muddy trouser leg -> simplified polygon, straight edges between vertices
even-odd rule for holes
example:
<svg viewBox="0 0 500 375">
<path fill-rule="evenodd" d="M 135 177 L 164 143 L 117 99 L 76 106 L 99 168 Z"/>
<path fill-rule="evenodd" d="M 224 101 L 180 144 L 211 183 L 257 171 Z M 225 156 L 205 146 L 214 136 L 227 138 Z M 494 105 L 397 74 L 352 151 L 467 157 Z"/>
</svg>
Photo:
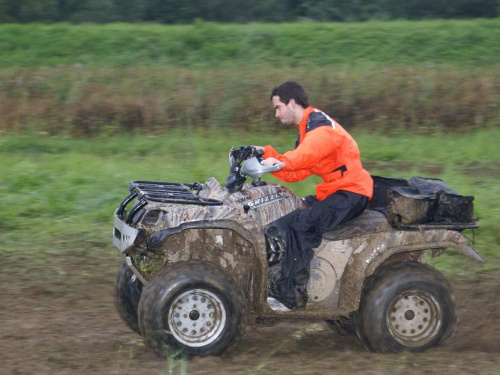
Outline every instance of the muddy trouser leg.
<svg viewBox="0 0 500 375">
<path fill-rule="evenodd" d="M 313 248 L 318 247 L 321 242 L 323 233 L 331 230 L 335 227 L 360 215 L 367 206 L 368 200 L 365 196 L 344 191 L 339 191 L 320 201 L 314 202 L 310 208 L 296 214 L 287 229 L 286 241 L 286 249 L 281 276 L 277 283 L 278 292 L 275 298 L 289 308 L 302 307 L 307 301 L 307 295 L 306 288 L 310 273 L 310 264 L 314 254 Z"/>
</svg>

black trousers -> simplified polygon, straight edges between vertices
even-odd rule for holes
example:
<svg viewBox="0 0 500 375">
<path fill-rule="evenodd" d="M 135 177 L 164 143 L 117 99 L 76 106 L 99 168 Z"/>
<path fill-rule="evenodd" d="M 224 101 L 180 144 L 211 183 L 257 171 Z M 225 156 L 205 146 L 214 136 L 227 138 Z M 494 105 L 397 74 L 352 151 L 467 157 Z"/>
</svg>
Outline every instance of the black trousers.
<svg viewBox="0 0 500 375">
<path fill-rule="evenodd" d="M 306 285 L 309 279 L 311 261 L 314 256 L 314 248 L 320 245 L 323 234 L 337 226 L 350 220 L 361 214 L 368 204 L 368 197 L 345 191 L 337 191 L 320 202 L 312 196 L 305 198 L 310 208 L 303 210 L 297 210 L 295 214 L 287 228 L 285 241 L 286 249 L 280 277 L 277 283 L 277 294 L 272 296 L 289 308 L 304 306 L 307 301 Z"/>
</svg>

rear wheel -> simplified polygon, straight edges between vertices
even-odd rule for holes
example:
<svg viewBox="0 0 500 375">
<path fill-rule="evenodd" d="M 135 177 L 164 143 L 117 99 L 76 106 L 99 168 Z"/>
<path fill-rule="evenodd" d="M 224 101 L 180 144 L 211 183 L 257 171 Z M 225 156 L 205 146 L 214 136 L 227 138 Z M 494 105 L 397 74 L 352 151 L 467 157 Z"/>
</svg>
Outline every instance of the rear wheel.
<svg viewBox="0 0 500 375">
<path fill-rule="evenodd" d="M 246 301 L 243 293 L 234 281 L 222 270 L 211 263 L 198 261 L 178 262 L 173 266 L 168 267 L 159 272 L 144 291 L 139 304 L 139 327 L 148 346 L 157 354 L 163 357 L 180 352 L 187 356 L 206 355 L 219 355 L 227 351 L 238 342 L 244 331 L 244 325 L 246 317 Z"/>
<path fill-rule="evenodd" d="M 456 297 L 453 289 L 449 282 L 437 271 L 431 267 L 417 262 L 395 263 L 377 271 L 368 282 L 364 289 L 360 307 L 359 319 L 360 333 L 368 348 L 377 352 L 399 352 L 405 350 L 415 352 L 420 352 L 441 343 L 453 334 L 457 325 Z"/>
<path fill-rule="evenodd" d="M 137 280 L 136 281 L 133 273 L 125 263 L 118 269 L 115 281 L 115 305 L 118 312 L 121 317 L 132 330 L 140 334 L 140 330 L 138 324 L 138 315 L 137 311 L 139 303 L 142 288 L 142 284 Z"/>
</svg>

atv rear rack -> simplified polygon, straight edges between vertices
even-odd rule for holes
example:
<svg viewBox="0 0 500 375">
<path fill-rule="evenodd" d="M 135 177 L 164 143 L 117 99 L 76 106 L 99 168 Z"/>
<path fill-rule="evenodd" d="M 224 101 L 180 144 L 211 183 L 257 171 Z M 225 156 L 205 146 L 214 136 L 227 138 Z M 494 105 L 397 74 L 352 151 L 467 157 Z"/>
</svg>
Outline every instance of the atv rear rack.
<svg viewBox="0 0 500 375">
<path fill-rule="evenodd" d="M 468 223 L 438 223 L 440 222 L 425 224 L 405 224 L 393 225 L 394 228 L 403 229 L 414 229 L 418 230 L 435 229 L 444 229 L 457 230 L 459 231 L 469 229 L 476 229 L 480 227 L 477 221 L 472 221 Z"/>
<path fill-rule="evenodd" d="M 124 220 L 127 224 L 131 223 L 132 219 L 138 211 L 144 207 L 150 202 L 181 204 L 207 205 L 214 206 L 222 205 L 221 200 L 201 198 L 198 194 L 202 189 L 203 185 L 197 182 L 190 184 L 162 182 L 140 181 L 132 181 L 129 188 L 130 193 L 121 203 L 117 211 L 117 215 Z M 136 198 L 136 203 L 130 211 L 125 220 L 125 207 Z"/>
</svg>

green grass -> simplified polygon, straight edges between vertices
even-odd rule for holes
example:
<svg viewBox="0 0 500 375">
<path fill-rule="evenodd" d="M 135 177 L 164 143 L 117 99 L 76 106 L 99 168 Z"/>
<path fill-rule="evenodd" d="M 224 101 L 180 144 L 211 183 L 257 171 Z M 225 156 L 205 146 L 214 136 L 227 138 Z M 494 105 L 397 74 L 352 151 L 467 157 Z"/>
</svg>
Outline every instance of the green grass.
<svg viewBox="0 0 500 375">
<path fill-rule="evenodd" d="M 126 194 L 129 181 L 138 179 L 183 182 L 204 181 L 212 175 L 223 183 L 228 174 L 227 153 L 231 146 L 272 143 L 278 150 L 285 151 L 293 145 L 295 134 L 290 130 L 263 133 L 186 132 L 176 131 L 156 137 L 138 136 L 105 137 L 88 140 L 33 135 L 17 136 L 4 136 L 0 138 L 0 192 L 3 204 L 0 225 L 1 257 L 42 259 L 47 255 L 61 254 L 70 251 L 83 255 L 101 252 L 104 245 L 112 255 L 111 235 L 113 211 Z M 500 140 L 500 130 L 493 129 L 460 136 L 437 134 L 433 136 L 399 135 L 391 137 L 374 133 L 353 132 L 362 152 L 363 161 L 374 175 L 409 178 L 414 175 L 441 178 L 462 194 L 475 196 L 475 213 L 480 219 L 481 228 L 475 232 L 477 242 L 475 246 L 487 260 L 487 264 L 473 269 L 497 269 L 500 265 L 500 234 L 498 222 L 500 215 L 500 160 L 496 148 Z M 471 263 L 455 252 L 449 252 L 436 261 L 439 268 L 455 272 L 463 271 L 463 266 Z M 316 179 L 287 185 L 300 196 L 313 193 Z M 277 182 L 272 176 L 266 176 L 266 181 Z"/>
<path fill-rule="evenodd" d="M 86 66 L 104 66 L 171 65 L 195 67 L 209 67 L 239 64 L 265 67 L 300 66 L 304 68 L 336 65 L 355 66 L 385 66 L 394 64 L 415 65 L 424 63 L 447 64 L 458 66 L 480 66 L 497 65 L 500 52 L 500 19 L 485 20 L 459 20 L 405 21 L 350 23 L 322 23 L 304 22 L 281 24 L 255 24 L 239 25 L 198 22 L 188 25 L 124 24 L 108 24 L 104 25 L 36 24 L 23 25 L 11 24 L 0 25 L 0 67 L 28 67 L 32 68 L 62 64 L 82 64 Z"/>
</svg>

